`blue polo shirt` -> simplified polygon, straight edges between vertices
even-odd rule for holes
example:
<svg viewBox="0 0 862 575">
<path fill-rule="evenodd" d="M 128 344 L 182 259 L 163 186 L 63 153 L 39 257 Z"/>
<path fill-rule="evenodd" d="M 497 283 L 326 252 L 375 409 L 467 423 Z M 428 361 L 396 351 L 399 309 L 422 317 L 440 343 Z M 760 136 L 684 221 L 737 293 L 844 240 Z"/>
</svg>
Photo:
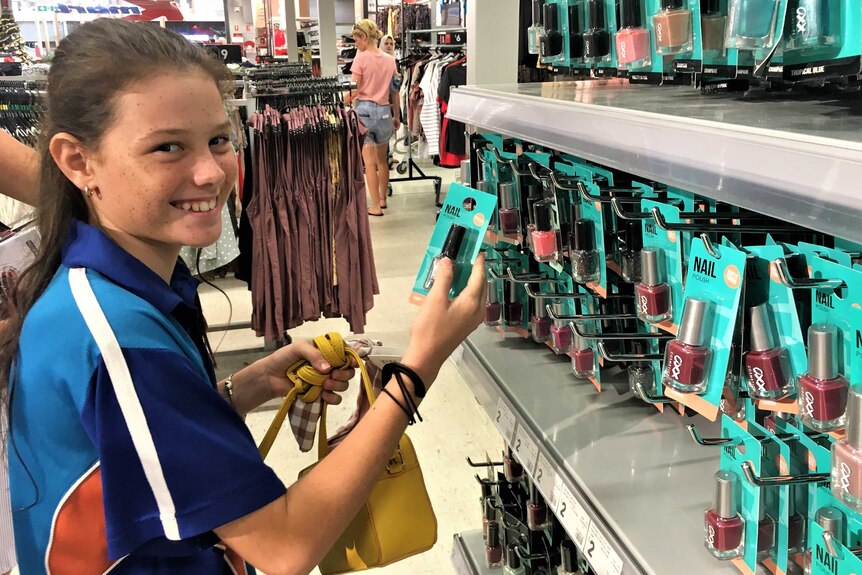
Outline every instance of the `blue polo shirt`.
<svg viewBox="0 0 862 575">
<path fill-rule="evenodd" d="M 179 261 L 169 284 L 93 226 L 78 222 L 72 228 L 63 249 L 61 267 L 25 319 L 11 391 L 11 430 L 8 451 L 16 544 L 21 573 L 28 575 L 151 575 L 233 575 L 246 573 L 246 566 L 219 542 L 212 530 L 269 504 L 286 492 L 283 484 L 260 457 L 247 426 L 217 390 L 213 368 L 203 345 L 196 281 Z M 73 297 L 69 279 L 70 268 L 86 268 L 87 277 L 123 352 L 144 417 L 127 421 L 97 345 Z M 141 456 L 136 448 L 142 441 L 154 444 L 156 456 Z"/>
</svg>

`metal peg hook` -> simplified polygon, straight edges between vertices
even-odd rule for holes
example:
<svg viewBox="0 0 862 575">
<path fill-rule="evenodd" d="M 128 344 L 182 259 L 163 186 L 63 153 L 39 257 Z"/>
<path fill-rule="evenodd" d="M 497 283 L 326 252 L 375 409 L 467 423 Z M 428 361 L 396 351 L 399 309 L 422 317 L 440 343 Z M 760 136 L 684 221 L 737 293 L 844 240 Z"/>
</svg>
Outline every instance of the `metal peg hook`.
<svg viewBox="0 0 862 575">
<path fill-rule="evenodd" d="M 570 325 L 576 334 L 585 339 L 618 340 L 632 340 L 655 339 L 673 339 L 675 336 L 671 334 L 662 332 L 640 333 L 613 333 L 583 332 L 578 326 L 576 322 Z M 601 316 L 595 319 L 603 319 L 605 318 L 612 319 L 611 316 Z M 631 317 L 628 316 L 620 319 L 628 319 Z"/>
<path fill-rule="evenodd" d="M 524 274 L 516 276 L 512 271 L 511 267 L 508 267 L 506 272 L 509 280 L 514 283 L 525 284 L 529 284 L 533 283 L 544 284 L 555 283 L 559 280 L 538 274 Z"/>
<path fill-rule="evenodd" d="M 703 446 L 739 445 L 743 443 L 741 439 L 733 438 L 703 438 L 699 433 L 694 424 L 688 424 L 686 428 L 692 440 L 696 443 Z"/>
<path fill-rule="evenodd" d="M 498 272 L 492 267 L 488 268 L 488 272 L 491 277 L 499 281 L 507 281 L 508 279 L 507 275 L 502 275 Z"/>
<path fill-rule="evenodd" d="M 536 180 L 543 184 L 547 177 L 548 176 L 542 176 L 538 174 L 537 169 L 538 164 L 534 162 L 528 163 L 528 168 L 531 176 Z"/>
<path fill-rule="evenodd" d="M 833 280 L 821 278 L 792 278 L 787 267 L 786 259 L 778 258 L 772 262 L 780 283 L 792 289 L 801 289 L 840 288 L 846 287 L 846 283 L 842 280 L 838 279 Z"/>
<path fill-rule="evenodd" d="M 779 486 L 828 482 L 832 476 L 828 473 L 824 473 L 804 475 L 789 475 L 770 477 L 759 477 L 755 472 L 752 463 L 747 461 L 742 464 L 742 470 L 744 475 L 749 482 L 760 487 Z"/>
<path fill-rule="evenodd" d="M 721 256 L 719 252 L 716 248 L 711 239 L 707 233 L 701 233 L 700 236 L 705 248 L 709 255 L 716 259 L 721 259 Z"/>
<path fill-rule="evenodd" d="M 469 466 L 475 468 L 503 466 L 503 462 L 483 462 L 477 463 L 472 461 L 469 455 L 466 459 Z"/>
<path fill-rule="evenodd" d="M 588 294 L 574 293 L 537 293 L 533 288 L 531 283 L 525 284 L 525 290 L 528 296 L 532 299 L 582 299 L 590 296 Z"/>
<path fill-rule="evenodd" d="M 786 225 L 780 225 L 765 223 L 754 226 L 708 223 L 668 223 L 661 212 L 657 207 L 653 207 L 651 211 L 653 219 L 658 227 L 665 231 L 707 231 L 727 233 L 752 233 L 786 231 L 791 228 Z"/>
<path fill-rule="evenodd" d="M 623 313 L 615 314 L 590 314 L 570 315 L 570 316 L 556 314 L 551 305 L 546 305 L 546 310 L 549 316 L 552 320 L 571 321 L 583 321 L 606 320 L 630 320 L 637 319 L 636 315 Z"/>
<path fill-rule="evenodd" d="M 598 342 L 597 347 L 599 354 L 605 359 L 609 361 L 625 362 L 626 361 L 650 361 L 663 359 L 663 354 L 639 353 L 625 353 L 613 354 L 608 351 L 604 343 L 605 342 Z"/>
<path fill-rule="evenodd" d="M 520 171 L 515 160 L 504 158 L 501 156 L 499 151 L 497 147 L 492 147 L 496 159 L 498 163 L 508 164 L 514 175 L 520 177 L 524 176 L 529 175 L 529 173 Z"/>
<path fill-rule="evenodd" d="M 557 178 L 556 173 L 552 171 L 549 176 L 551 182 L 554 187 L 562 191 L 578 191 L 578 186 L 570 187 L 565 185 L 560 182 Z"/>
<path fill-rule="evenodd" d="M 841 554 L 835 544 L 834 538 L 830 531 L 823 531 L 822 536 L 825 548 L 830 555 L 838 559 L 841 559 Z"/>
<path fill-rule="evenodd" d="M 625 220 L 639 221 L 642 220 L 652 219 L 651 213 L 645 212 L 628 212 L 622 208 L 622 198 L 615 197 L 610 199 L 614 212 L 620 219 Z"/>
</svg>

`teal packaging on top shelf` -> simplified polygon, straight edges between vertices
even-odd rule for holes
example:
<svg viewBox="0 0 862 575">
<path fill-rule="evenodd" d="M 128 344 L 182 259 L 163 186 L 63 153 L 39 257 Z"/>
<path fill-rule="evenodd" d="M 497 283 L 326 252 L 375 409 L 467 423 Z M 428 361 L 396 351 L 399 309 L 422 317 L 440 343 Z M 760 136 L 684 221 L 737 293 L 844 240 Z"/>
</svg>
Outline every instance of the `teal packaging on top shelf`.
<svg viewBox="0 0 862 575">
<path fill-rule="evenodd" d="M 587 52 L 587 43 L 592 41 L 608 55 L 603 57 L 597 50 L 595 57 L 586 59 L 595 66 L 595 73 L 598 78 L 618 77 L 617 52 L 614 39 L 614 35 L 618 27 L 616 5 L 616 0 L 588 0 L 587 11 L 588 25 L 586 33 L 591 35 L 585 37 L 585 52 Z M 595 13 L 596 22 L 590 28 L 590 21 Z M 604 22 L 598 21 L 599 17 L 603 18 Z M 606 37 L 603 31 L 607 33 Z"/>
<path fill-rule="evenodd" d="M 617 14 L 619 19 L 617 23 L 617 30 L 614 36 L 614 43 L 618 69 L 628 73 L 630 79 L 633 73 L 637 72 L 639 76 L 651 70 L 655 59 L 654 46 L 649 21 L 647 17 L 645 0 L 617 0 Z"/>
<path fill-rule="evenodd" d="M 784 37 L 784 80 L 793 82 L 807 80 L 858 75 L 862 67 L 862 4 L 857 0 L 834 0 L 830 1 L 790 0 L 786 19 Z"/>
<path fill-rule="evenodd" d="M 662 379 L 666 395 L 693 409 L 713 421 L 718 417 L 723 392 L 725 387 L 744 281 L 746 254 L 726 243 L 712 248 L 717 254 L 712 256 L 699 238 L 692 243 L 692 254 L 685 289 L 685 300 L 677 338 L 667 344 Z"/>
<path fill-rule="evenodd" d="M 458 295 L 466 285 L 470 276 L 470 266 L 475 262 L 483 243 L 488 227 L 496 206 L 496 197 L 453 182 L 448 192 L 416 279 L 410 299 L 410 303 L 421 304 L 433 285 L 438 264 L 442 257 L 448 257 L 455 262 L 455 273 L 450 292 L 450 298 Z"/>
<path fill-rule="evenodd" d="M 657 43 L 659 34 L 659 25 L 672 31 L 668 38 L 666 43 L 674 47 L 666 52 L 673 55 L 673 70 L 680 73 L 701 73 L 703 64 L 703 19 L 701 15 L 701 8 L 704 3 L 699 0 L 684 0 L 670 6 L 678 6 L 681 2 L 683 7 L 664 10 L 667 14 L 662 17 L 658 12 L 653 17 L 653 25 Z M 686 25 L 691 39 L 688 47 L 680 44 L 686 33 Z M 661 1 L 659 0 L 659 7 L 661 8 Z"/>
<path fill-rule="evenodd" d="M 541 64 L 550 65 L 556 67 L 567 66 L 569 61 L 568 52 L 569 41 L 568 36 L 568 0 L 547 0 L 542 8 L 543 14 L 543 30 L 539 40 L 539 52 Z"/>
</svg>

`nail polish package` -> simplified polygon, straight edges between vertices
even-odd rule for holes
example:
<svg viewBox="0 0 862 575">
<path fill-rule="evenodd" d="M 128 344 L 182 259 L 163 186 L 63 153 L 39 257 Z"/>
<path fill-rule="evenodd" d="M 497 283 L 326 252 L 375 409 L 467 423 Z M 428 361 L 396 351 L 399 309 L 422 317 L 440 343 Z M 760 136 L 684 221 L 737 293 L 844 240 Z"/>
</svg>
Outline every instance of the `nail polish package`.
<svg viewBox="0 0 862 575">
<path fill-rule="evenodd" d="M 742 356 L 745 369 L 744 376 L 749 394 L 754 399 L 780 399 L 795 394 L 796 390 L 795 378 L 791 364 L 789 351 L 780 344 L 772 308 L 767 304 L 761 304 L 749 309 L 749 326 L 750 341 L 748 351 Z"/>
<path fill-rule="evenodd" d="M 721 56 L 725 55 L 725 43 L 727 28 L 727 12 L 721 8 L 722 0 L 700 0 L 701 42 L 702 51 L 704 55 Z"/>
<path fill-rule="evenodd" d="M 715 495 L 713 507 L 705 512 L 705 547 L 716 559 L 727 560 L 742 557 L 745 547 L 745 522 L 740 513 L 741 502 L 740 483 L 738 478 L 732 471 L 722 470 L 715 473 Z"/>
<path fill-rule="evenodd" d="M 586 22 L 583 34 L 584 62 L 595 65 L 601 62 L 610 60 L 610 35 L 607 27 L 605 13 L 605 0 L 587 0 L 585 7 L 585 14 Z"/>
<path fill-rule="evenodd" d="M 583 3 L 578 3 L 568 5 L 568 35 L 569 57 L 569 65 L 574 66 L 584 63 L 584 26 L 585 20 Z"/>
<path fill-rule="evenodd" d="M 529 489 L 529 501 L 527 507 L 527 523 L 530 530 L 535 531 L 540 531 L 550 528 L 552 521 L 551 514 L 545 501 L 534 485 L 531 481 Z"/>
<path fill-rule="evenodd" d="M 788 532 L 787 541 L 788 555 L 794 555 L 804 553 L 806 547 L 807 519 L 805 515 L 799 512 L 800 507 L 797 502 L 795 485 L 788 488 L 789 493 L 788 520 L 787 525 Z"/>
<path fill-rule="evenodd" d="M 630 362 L 627 366 L 627 375 L 630 389 L 634 395 L 643 401 L 651 403 L 656 399 L 660 398 L 661 392 L 658 388 L 658 379 L 654 361 L 645 359 L 646 360 L 634 361 Z M 650 353 L 650 345 L 645 341 L 637 340 L 632 343 L 632 353 L 640 355 L 646 355 Z"/>
<path fill-rule="evenodd" d="M 462 185 L 453 183 L 450 187 L 445 203 L 440 213 L 414 284 L 409 302 L 420 305 L 434 285 L 441 261 L 445 258 L 452 260 L 454 267 L 454 275 L 449 294 L 450 298 L 457 296 L 466 286 L 471 273 L 471 266 L 475 262 L 481 248 L 490 222 L 496 209 L 497 200 L 494 195 L 481 192 Z"/>
<path fill-rule="evenodd" d="M 788 0 L 787 15 L 785 19 L 784 38 L 784 51 L 825 48 L 838 45 L 840 40 L 842 17 L 842 0 Z"/>
<path fill-rule="evenodd" d="M 512 452 L 509 450 L 504 453 L 503 461 L 504 463 L 504 477 L 508 483 L 513 484 L 518 483 L 524 480 L 524 469 L 520 462 L 514 457 Z"/>
<path fill-rule="evenodd" d="M 526 191 L 527 197 L 527 219 L 525 229 L 525 238 L 528 249 L 531 253 L 535 252 L 533 240 L 533 233 L 537 230 L 535 222 L 535 205 L 544 200 L 541 189 L 536 185 L 531 183 L 522 188 Z"/>
<path fill-rule="evenodd" d="M 684 290 L 683 279 L 683 253 L 684 243 L 680 232 L 669 233 L 657 227 L 654 221 L 646 219 L 643 223 L 643 243 L 641 267 L 642 281 L 634 287 L 637 300 L 637 312 L 640 318 L 648 323 L 663 324 L 662 328 L 673 333 L 678 332 L 678 324 L 682 311 Z M 653 200 L 645 199 L 641 201 L 641 211 L 648 213 L 654 208 L 658 209 L 667 222 L 680 222 L 680 209 L 675 206 Z M 646 311 L 644 314 L 644 296 L 646 300 Z"/>
<path fill-rule="evenodd" d="M 564 539 L 560 545 L 560 549 L 561 563 L 556 571 L 556 575 L 582 575 L 582 573 L 578 567 L 577 556 L 577 549 L 573 541 L 569 539 Z"/>
<path fill-rule="evenodd" d="M 558 355 L 564 355 L 571 351 L 573 343 L 573 332 L 568 321 L 564 320 L 555 320 L 551 328 L 551 349 Z"/>
<path fill-rule="evenodd" d="M 643 321 L 650 323 L 659 323 L 672 319 L 673 315 L 672 300 L 672 294 L 670 286 L 664 281 L 665 273 L 663 253 L 659 248 L 649 247 L 641 250 L 641 281 L 635 285 L 637 308 L 637 315 Z"/>
<path fill-rule="evenodd" d="M 539 53 L 542 63 L 547 64 L 555 64 L 563 54 L 564 43 L 561 29 L 560 14 L 561 6 L 553 0 L 548 0 L 543 7 L 543 32 L 540 38 L 540 48 Z"/>
<path fill-rule="evenodd" d="M 782 4 L 782 0 L 729 0 L 729 23 L 725 42 L 726 46 L 744 50 L 759 50 L 772 48 L 779 24 L 779 10 Z"/>
<path fill-rule="evenodd" d="M 487 544 L 489 537 L 490 525 L 498 523 L 497 516 L 497 509 L 494 507 L 496 502 L 494 497 L 489 497 L 484 500 L 483 519 L 483 538 L 486 544 Z"/>
<path fill-rule="evenodd" d="M 533 340 L 537 343 L 543 343 L 548 341 L 551 336 L 551 329 L 553 325 L 553 320 L 548 316 L 545 304 L 545 298 L 537 298 L 533 300 L 535 308 L 530 321 L 531 335 Z"/>
<path fill-rule="evenodd" d="M 569 247 L 569 257 L 572 270 L 572 277 L 578 283 L 584 284 L 600 281 L 601 272 L 599 252 L 596 248 L 595 229 L 593 221 L 582 218 L 574 222 L 573 221 Z"/>
<path fill-rule="evenodd" d="M 533 254 L 536 261 L 544 263 L 557 260 L 559 256 L 556 227 L 554 225 L 554 214 L 552 205 L 550 201 L 546 200 L 533 205 L 536 229 L 532 233 Z"/>
<path fill-rule="evenodd" d="M 721 246 L 713 245 L 708 247 L 700 238 L 693 241 L 685 290 L 685 301 L 677 337 L 666 345 L 662 381 L 666 388 L 665 394 L 712 420 L 717 418 L 727 380 L 740 307 L 747 255 L 725 240 Z"/>
<path fill-rule="evenodd" d="M 499 183 L 498 189 L 499 203 L 498 217 L 499 225 L 499 230 L 502 234 L 512 236 L 520 233 L 521 216 L 519 207 L 520 203 L 519 198 L 515 197 L 515 190 L 513 184 L 508 182 Z"/>
<path fill-rule="evenodd" d="M 843 336 L 834 324 L 821 323 L 812 325 L 808 331 L 808 347 L 809 353 L 808 372 L 799 377 L 799 391 L 798 395 L 800 420 L 806 425 L 819 431 L 830 431 L 842 428 L 845 423 L 845 416 L 849 387 L 849 381 L 842 375 L 839 359 L 840 348 L 843 343 Z"/>
<path fill-rule="evenodd" d="M 857 74 L 862 67 L 862 12 L 859 8 L 859 3 L 853 0 L 788 0 L 787 14 L 785 18 L 784 39 L 784 80 L 793 82 L 834 78 Z"/>
<path fill-rule="evenodd" d="M 653 29 L 656 53 L 665 55 L 689 52 L 693 49 L 693 32 L 692 11 L 688 9 L 688 0 L 660 0 L 660 10 L 653 17 Z"/>
<path fill-rule="evenodd" d="M 775 545 L 776 539 L 776 523 L 772 516 L 767 513 L 765 505 L 761 505 L 759 523 L 758 521 L 757 542 L 757 557 L 759 561 L 763 561 L 770 556 Z M 761 497 L 763 500 L 763 493 Z"/>
<path fill-rule="evenodd" d="M 816 510 L 814 520 L 810 526 L 810 537 L 811 547 L 806 553 L 806 575 L 826 573 L 849 573 L 858 572 L 862 566 L 862 561 L 847 549 L 848 539 L 848 518 L 844 511 L 836 505 L 823 505 Z M 832 547 L 840 556 L 836 558 L 831 554 L 824 541 L 823 533 L 830 533 Z"/>
<path fill-rule="evenodd" d="M 620 237 L 620 246 L 619 257 L 621 276 L 625 282 L 632 283 L 640 282 L 642 270 L 641 259 L 641 250 L 643 247 L 643 242 L 642 227 L 640 222 L 632 221 L 627 221 Z"/>
<path fill-rule="evenodd" d="M 503 323 L 508 326 L 521 326 L 523 322 L 523 309 L 522 296 L 523 288 L 518 284 L 514 282 L 508 282 L 505 286 L 503 308 Z"/>
<path fill-rule="evenodd" d="M 486 326 L 496 326 L 502 324 L 502 306 L 499 297 L 500 282 L 493 280 L 487 280 L 486 292 L 485 318 L 484 322 Z"/>
<path fill-rule="evenodd" d="M 575 376 L 581 378 L 587 378 L 594 377 L 597 373 L 595 352 L 591 346 L 589 341 L 572 331 L 572 345 L 570 353 L 572 357 L 572 368 Z"/>
<path fill-rule="evenodd" d="M 850 389 L 847 405 L 846 424 L 846 432 L 844 438 L 832 444 L 832 476 L 831 485 L 832 493 L 844 504 L 858 513 L 862 513 L 862 387 L 855 386 Z"/>
<path fill-rule="evenodd" d="M 650 31 L 644 25 L 645 20 L 643 4 L 641 0 L 619 0 L 619 7 L 620 21 L 615 37 L 617 68 L 624 70 L 636 70 L 649 67 L 652 62 L 652 51 Z"/>
<path fill-rule="evenodd" d="M 486 557 L 486 564 L 488 568 L 498 568 L 503 566 L 504 559 L 504 555 L 499 524 L 495 522 L 489 525 L 488 538 L 485 549 Z"/>
<path fill-rule="evenodd" d="M 505 564 L 503 571 L 504 575 L 525 575 L 526 570 L 522 563 L 517 550 L 517 544 L 512 543 L 506 547 Z"/>
<path fill-rule="evenodd" d="M 532 24 L 528 29 L 528 51 L 530 54 L 537 55 L 540 53 L 540 39 L 544 33 L 543 18 L 543 14 L 544 0 L 532 0 L 531 4 L 532 14 Z"/>
</svg>

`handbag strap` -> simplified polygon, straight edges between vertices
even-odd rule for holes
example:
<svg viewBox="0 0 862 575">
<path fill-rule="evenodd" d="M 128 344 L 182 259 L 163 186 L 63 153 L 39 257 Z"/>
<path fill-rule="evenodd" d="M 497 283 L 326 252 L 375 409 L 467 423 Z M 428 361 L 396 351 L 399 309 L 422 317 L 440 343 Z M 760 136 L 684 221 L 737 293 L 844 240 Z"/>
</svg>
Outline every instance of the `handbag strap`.
<svg viewBox="0 0 862 575">
<path fill-rule="evenodd" d="M 297 362 L 287 370 L 286 376 L 295 385 L 284 398 L 259 447 L 259 451 L 263 459 L 267 456 L 284 423 L 291 406 L 298 400 L 308 403 L 322 400 L 323 384 L 328 380 L 329 375 L 320 373 L 304 359 Z M 364 387 L 370 403 L 374 402 L 376 398 L 371 380 L 367 372 L 364 362 L 356 351 L 346 344 L 340 334 L 333 332 L 313 339 L 313 344 L 323 355 L 326 361 L 335 369 L 349 368 L 354 358 L 359 367 Z M 318 454 L 320 460 L 328 454 L 326 427 L 326 404 L 323 403 L 320 418 L 318 440 Z"/>
</svg>

